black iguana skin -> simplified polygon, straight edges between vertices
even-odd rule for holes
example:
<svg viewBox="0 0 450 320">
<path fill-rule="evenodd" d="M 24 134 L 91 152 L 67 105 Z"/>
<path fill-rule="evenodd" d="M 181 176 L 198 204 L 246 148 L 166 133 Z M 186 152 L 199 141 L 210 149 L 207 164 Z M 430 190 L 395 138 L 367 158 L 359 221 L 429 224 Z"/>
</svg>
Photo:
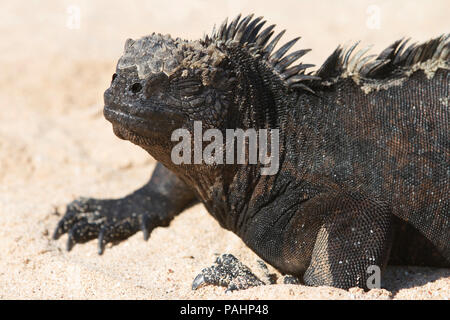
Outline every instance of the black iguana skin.
<svg viewBox="0 0 450 320">
<path fill-rule="evenodd" d="M 197 201 L 201 201 L 221 226 L 236 233 L 260 257 L 283 273 L 299 277 L 306 285 L 328 285 L 343 288 L 357 286 L 366 287 L 369 265 L 403 264 L 450 267 L 449 177 L 450 173 L 449 97 L 450 83 L 450 36 L 442 36 L 421 44 L 405 45 L 407 41 L 399 40 L 371 59 L 361 51 L 353 53 L 355 46 L 345 50 L 339 46 L 317 72 L 306 72 L 307 64 L 291 65 L 309 50 L 301 50 L 286 54 L 297 38 L 275 51 L 275 47 L 283 32 L 273 37 L 273 25 L 263 29 L 264 21 L 251 15 L 243 18 L 239 16 L 230 23 L 225 22 L 210 35 L 196 41 L 188 41 L 155 34 L 134 41 L 128 40 L 110 86 L 104 94 L 104 116 L 112 123 L 115 134 L 144 148 L 159 162 L 149 183 L 124 199 L 95 200 L 82 198 L 71 203 L 55 232 L 55 239 L 68 231 L 68 248 L 98 237 L 100 254 L 106 243 L 125 239 L 142 229 L 145 239 L 155 227 L 168 225 L 173 217 Z M 170 136 L 176 128 L 188 128 L 192 133 L 194 121 L 202 121 L 203 128 L 280 129 L 280 168 L 276 175 L 260 175 L 259 165 L 238 165 L 174 164 L 169 157 L 174 146 Z"/>
</svg>

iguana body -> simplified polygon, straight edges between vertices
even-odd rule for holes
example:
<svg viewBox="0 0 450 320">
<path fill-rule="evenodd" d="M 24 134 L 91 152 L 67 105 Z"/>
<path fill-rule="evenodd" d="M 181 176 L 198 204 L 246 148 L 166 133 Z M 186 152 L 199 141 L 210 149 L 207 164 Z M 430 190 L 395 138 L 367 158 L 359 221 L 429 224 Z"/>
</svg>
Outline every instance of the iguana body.
<svg viewBox="0 0 450 320">
<path fill-rule="evenodd" d="M 344 288 L 355 286 L 366 287 L 369 266 L 376 265 L 382 269 L 388 263 L 450 267 L 450 212 L 449 208 L 450 142 L 449 127 L 450 45 L 448 36 L 404 48 L 406 41 L 397 41 L 371 61 L 361 52 L 352 55 L 353 47 L 346 51 L 339 47 L 316 73 L 305 73 L 306 65 L 289 66 L 308 51 L 301 50 L 285 55 L 295 39 L 274 52 L 274 48 L 283 32 L 272 38 L 273 26 L 263 29 L 261 19 L 249 17 L 222 24 L 217 32 L 198 41 L 187 41 L 154 34 L 136 41 L 128 40 L 110 88 L 105 92 L 105 117 L 112 123 L 115 134 L 143 147 L 159 162 L 149 183 L 124 199 L 110 200 L 81 199 L 70 204 L 55 233 L 55 239 L 65 232 L 69 233 L 68 247 L 99 237 L 100 253 L 106 243 L 124 239 L 143 229 L 145 239 L 156 226 L 167 226 L 173 217 L 197 201 L 201 201 L 222 226 L 236 233 L 259 256 L 282 272 L 300 277 L 307 285 L 329 285 Z M 279 171 L 274 175 L 261 175 L 259 165 L 201 164 L 175 164 L 171 161 L 172 133 L 176 128 L 185 128 L 193 132 L 193 121 L 202 121 L 204 128 L 279 129 Z M 245 287 L 237 278 L 239 273 L 228 272 L 226 281 L 212 277 L 205 271 L 195 283 L 207 282 L 229 286 Z"/>
</svg>

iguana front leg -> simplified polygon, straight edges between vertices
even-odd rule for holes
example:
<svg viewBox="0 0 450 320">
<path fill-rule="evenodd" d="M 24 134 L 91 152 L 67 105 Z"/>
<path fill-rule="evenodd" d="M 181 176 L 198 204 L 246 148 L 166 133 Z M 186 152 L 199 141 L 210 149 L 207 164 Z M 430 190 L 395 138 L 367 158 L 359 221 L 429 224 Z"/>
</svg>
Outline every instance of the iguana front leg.
<svg viewBox="0 0 450 320">
<path fill-rule="evenodd" d="M 384 202 L 373 199 L 356 192 L 336 196 L 331 196 L 321 209 L 328 211 L 327 215 L 318 231 L 313 250 L 310 264 L 303 277 L 304 281 L 307 285 L 318 286 L 326 285 L 346 289 L 357 286 L 366 289 L 372 289 L 375 283 L 367 283 L 374 270 L 382 271 L 388 262 L 393 236 L 392 214 L 389 206 Z"/>
<path fill-rule="evenodd" d="M 121 199 L 102 199 L 80 198 L 68 204 L 65 215 L 59 222 L 52 238 L 57 239 L 62 235 L 68 232 L 67 250 L 71 250 L 76 243 L 83 243 L 98 237 L 98 253 L 102 254 L 107 243 L 121 241 L 131 236 L 140 230 L 144 232 L 144 239 L 147 240 L 152 230 L 159 226 L 167 226 L 174 217 L 186 208 L 197 201 L 193 191 L 173 173 L 158 163 L 149 182 L 141 188 Z"/>
<path fill-rule="evenodd" d="M 319 286 L 325 285 L 347 289 L 355 286 L 367 288 L 367 280 L 372 274 L 370 266 L 377 266 L 382 270 L 387 262 L 392 241 L 392 216 L 390 208 L 387 203 L 373 199 L 358 192 L 333 192 L 319 194 L 301 203 L 296 207 L 291 203 L 287 203 L 285 207 L 293 209 L 281 213 L 284 204 L 278 204 L 278 213 L 268 209 L 257 216 L 258 223 L 254 223 L 242 237 L 250 248 L 266 261 L 282 272 L 296 276 L 303 280 L 306 285 Z M 259 222 L 264 221 L 264 226 Z"/>
</svg>

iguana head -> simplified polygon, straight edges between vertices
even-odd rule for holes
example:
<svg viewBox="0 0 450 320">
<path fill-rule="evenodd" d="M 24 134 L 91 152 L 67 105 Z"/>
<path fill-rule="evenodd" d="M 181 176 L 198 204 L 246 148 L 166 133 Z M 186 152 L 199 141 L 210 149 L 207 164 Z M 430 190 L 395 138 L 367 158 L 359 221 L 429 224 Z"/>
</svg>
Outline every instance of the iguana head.
<svg viewBox="0 0 450 320">
<path fill-rule="evenodd" d="M 113 123 L 114 132 L 120 137 L 129 140 L 146 148 L 164 143 L 170 142 L 170 136 L 174 129 L 183 128 L 192 130 L 194 121 L 201 121 L 206 128 L 230 129 L 269 126 L 270 118 L 276 108 L 277 100 L 289 90 L 310 90 L 304 83 L 316 77 L 305 74 L 305 69 L 313 65 L 302 64 L 290 65 L 310 50 L 298 50 L 288 55 L 284 54 L 297 42 L 297 38 L 274 50 L 284 31 L 272 38 L 274 25 L 262 29 L 265 23 L 261 17 L 255 19 L 250 15 L 242 19 L 239 15 L 229 24 L 225 21 L 218 30 L 200 40 L 190 41 L 174 39 L 167 35 L 153 34 L 137 40 L 126 40 L 124 52 L 118 63 L 110 88 L 106 90 L 104 97 L 105 103 L 104 113 L 106 118 Z"/>
</svg>

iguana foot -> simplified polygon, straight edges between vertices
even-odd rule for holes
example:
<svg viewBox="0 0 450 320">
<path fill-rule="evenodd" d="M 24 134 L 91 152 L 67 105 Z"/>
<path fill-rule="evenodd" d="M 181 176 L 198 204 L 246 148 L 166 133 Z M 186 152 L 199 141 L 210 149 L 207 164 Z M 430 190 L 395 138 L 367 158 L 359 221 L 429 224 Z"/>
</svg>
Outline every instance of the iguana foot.
<svg viewBox="0 0 450 320">
<path fill-rule="evenodd" d="M 59 222 L 55 230 L 53 237 L 56 241 L 62 234 L 68 233 L 67 250 L 69 251 L 78 243 L 84 243 L 96 238 L 98 239 L 98 253 L 102 254 L 106 244 L 119 242 L 128 238 L 140 230 L 144 231 L 144 239 L 147 239 L 150 231 L 158 225 L 156 217 L 149 216 L 143 206 L 140 205 L 141 201 L 134 196 L 130 196 L 120 199 L 105 199 L 105 200 L 85 198 L 80 198 L 67 205 L 65 216 Z"/>
<path fill-rule="evenodd" d="M 245 289 L 256 286 L 265 285 L 265 283 L 252 273 L 250 269 L 239 261 L 236 257 L 231 254 L 223 254 L 217 258 L 215 263 L 213 266 L 203 269 L 199 275 L 197 275 L 192 284 L 192 289 L 195 290 L 201 286 L 209 284 L 212 285 L 227 287 L 226 292 Z"/>
<path fill-rule="evenodd" d="M 120 199 L 102 199 L 80 198 L 67 205 L 65 216 L 59 222 L 53 236 L 56 241 L 63 234 L 68 233 L 67 250 L 71 250 L 76 243 L 83 243 L 98 238 L 98 253 L 102 254 L 106 244 L 119 242 L 126 239 L 142 229 L 144 240 L 149 238 L 151 232 L 157 227 L 168 226 L 172 219 L 186 208 L 197 202 L 195 195 L 191 189 L 175 175 L 162 165 L 159 162 L 153 172 L 151 180 L 144 186 L 130 194 Z"/>
<path fill-rule="evenodd" d="M 283 284 L 300 284 L 302 283 L 300 279 L 297 277 L 291 275 L 287 275 L 285 276 L 284 276 L 283 280 Z"/>
</svg>

